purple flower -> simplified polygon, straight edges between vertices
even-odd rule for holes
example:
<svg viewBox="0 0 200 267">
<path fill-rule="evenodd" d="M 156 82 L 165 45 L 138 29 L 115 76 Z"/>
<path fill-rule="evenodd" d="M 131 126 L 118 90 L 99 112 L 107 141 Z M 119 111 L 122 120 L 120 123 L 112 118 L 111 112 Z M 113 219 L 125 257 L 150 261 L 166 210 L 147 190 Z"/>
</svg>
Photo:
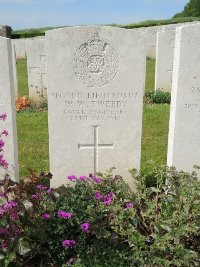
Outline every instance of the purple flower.
<svg viewBox="0 0 200 267">
<path fill-rule="evenodd" d="M 129 202 L 128 202 L 126 203 L 125 203 L 124 207 L 127 209 L 133 208 L 133 203 Z"/>
<path fill-rule="evenodd" d="M 4 130 L 1 134 L 2 135 L 8 136 L 8 131 Z"/>
<path fill-rule="evenodd" d="M 39 195 L 37 194 L 33 194 L 32 197 L 34 199 L 39 199 Z"/>
<path fill-rule="evenodd" d="M 65 248 L 74 248 L 76 245 L 76 241 L 74 240 L 63 240 L 62 242 L 62 246 Z"/>
<path fill-rule="evenodd" d="M 18 236 L 21 232 L 21 230 L 15 225 L 12 226 L 12 231 L 14 235 L 14 236 Z"/>
<path fill-rule="evenodd" d="M 93 174 L 91 173 L 89 173 L 89 177 L 92 178 L 93 176 Z"/>
<path fill-rule="evenodd" d="M 104 197 L 104 204 L 106 205 L 110 205 L 111 201 L 112 203 L 112 198 L 107 196 L 108 197 Z"/>
<path fill-rule="evenodd" d="M 51 194 L 53 191 L 52 187 L 51 189 L 50 187 L 47 191 L 47 194 Z"/>
<path fill-rule="evenodd" d="M 102 196 L 101 192 L 96 192 L 94 196 L 95 196 L 95 199 L 99 200 L 103 197 Z"/>
<path fill-rule="evenodd" d="M 14 201 L 12 201 L 4 203 L 3 208 L 6 210 L 8 210 L 18 206 L 18 203 Z"/>
<path fill-rule="evenodd" d="M 94 182 L 98 184 L 101 183 L 101 178 L 99 178 L 95 177 L 93 180 Z"/>
<path fill-rule="evenodd" d="M 80 181 L 86 181 L 87 177 L 85 176 L 80 176 Z"/>
<path fill-rule="evenodd" d="M 4 235 L 5 236 L 9 234 L 9 232 L 8 228 L 2 227 L 0 229 L 0 235 Z"/>
<path fill-rule="evenodd" d="M 5 144 L 5 143 L 1 138 L 0 141 L 0 150 L 1 152 L 3 148 Z"/>
<path fill-rule="evenodd" d="M 8 163 L 3 157 L 3 155 L 0 155 L 0 167 L 1 165 L 4 169 L 8 169 L 9 164 Z M 0 150 L 1 152 L 1 148 Z"/>
<path fill-rule="evenodd" d="M 0 243 L 0 248 L 2 248 L 3 249 L 8 248 L 8 241 L 5 240 Z"/>
<path fill-rule="evenodd" d="M 48 219 L 52 216 L 48 213 L 45 213 L 40 217 L 43 219 Z"/>
<path fill-rule="evenodd" d="M 36 188 L 40 190 L 45 190 L 49 188 L 43 185 L 37 185 Z"/>
<path fill-rule="evenodd" d="M 13 221 L 17 220 L 18 218 L 18 214 L 15 212 L 13 212 L 9 214 L 10 219 Z"/>
<path fill-rule="evenodd" d="M 80 225 L 81 230 L 85 232 L 89 233 L 90 229 L 90 224 L 88 223 L 84 223 Z"/>
<path fill-rule="evenodd" d="M 5 121 L 7 117 L 7 115 L 8 114 L 4 113 L 0 115 L 0 120 L 1 120 Z"/>
<path fill-rule="evenodd" d="M 69 219 L 73 216 L 72 215 L 70 212 L 58 211 L 57 216 L 59 217 L 57 218 L 62 218 Z"/>
<path fill-rule="evenodd" d="M 74 175 L 71 175 L 66 178 L 71 181 L 74 181 L 78 178 Z"/>
<path fill-rule="evenodd" d="M 114 197 L 114 193 L 113 192 L 109 192 L 107 195 L 108 197 L 113 198 Z"/>
</svg>

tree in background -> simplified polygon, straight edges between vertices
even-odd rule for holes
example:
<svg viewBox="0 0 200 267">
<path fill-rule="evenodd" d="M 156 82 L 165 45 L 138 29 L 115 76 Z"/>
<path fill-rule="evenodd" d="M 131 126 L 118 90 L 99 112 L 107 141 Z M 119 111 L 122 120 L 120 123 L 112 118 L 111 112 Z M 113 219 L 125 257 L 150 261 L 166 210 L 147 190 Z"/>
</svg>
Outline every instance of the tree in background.
<svg viewBox="0 0 200 267">
<path fill-rule="evenodd" d="M 182 12 L 178 13 L 174 16 L 174 18 L 183 17 L 200 17 L 200 0 L 190 0 L 186 5 L 184 8 L 184 10 Z"/>
</svg>

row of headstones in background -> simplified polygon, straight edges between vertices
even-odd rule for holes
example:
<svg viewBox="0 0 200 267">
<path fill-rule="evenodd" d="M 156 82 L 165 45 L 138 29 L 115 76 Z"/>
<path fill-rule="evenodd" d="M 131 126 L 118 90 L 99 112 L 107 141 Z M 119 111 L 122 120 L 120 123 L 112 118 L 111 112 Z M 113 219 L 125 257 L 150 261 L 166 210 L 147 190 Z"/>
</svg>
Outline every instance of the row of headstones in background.
<svg viewBox="0 0 200 267">
<path fill-rule="evenodd" d="M 47 70 L 46 55 L 45 38 L 43 37 L 38 37 L 40 38 L 27 39 L 26 42 L 27 65 L 28 76 L 29 96 L 31 100 L 32 105 L 39 105 L 47 101 Z"/>
<path fill-rule="evenodd" d="M 26 59 L 26 50 L 25 46 L 26 40 L 25 38 L 20 38 L 22 39 L 12 39 L 12 44 L 14 45 L 15 49 L 16 60 Z"/>
<path fill-rule="evenodd" d="M 158 32 L 157 34 L 156 55 L 156 60 L 155 81 L 155 89 L 157 89 L 161 90 L 165 92 L 171 92 L 172 88 L 172 83 L 173 67 L 174 57 L 175 41 L 176 31 L 179 27 L 184 26 L 196 24 L 200 23 L 198 22 L 190 22 L 192 23 L 177 24 L 173 25 L 169 25 L 165 27 L 164 31 Z"/>
<path fill-rule="evenodd" d="M 12 39 L 12 44 L 14 45 L 15 49 L 16 60 L 26 59 L 27 55 L 26 54 L 26 41 L 32 39 L 42 39 L 46 37 L 42 36 L 37 36 L 39 37 L 29 38 L 24 38 L 16 39 Z"/>
<path fill-rule="evenodd" d="M 157 40 L 156 55 L 156 59 L 155 80 L 155 89 L 158 89 L 167 92 L 171 92 L 172 86 L 172 79 L 173 67 L 174 53 L 175 39 L 175 35 L 176 31 L 175 30 L 171 30 L 169 31 L 164 31 L 157 34 Z"/>
<path fill-rule="evenodd" d="M 11 40 L 6 38 L 0 37 L 0 114 L 5 113 L 7 114 L 7 120 L 3 122 L 0 120 L 0 134 L 4 130 L 8 130 L 8 136 L 4 138 L 6 143 L 5 147 L 4 156 L 9 163 L 9 167 L 7 171 L 0 167 L 0 180 L 5 173 L 9 173 L 12 179 L 18 180 L 19 176 L 18 159 L 17 138 L 16 121 L 16 117 L 14 97 L 14 89 L 13 66 L 13 55 L 12 51 Z"/>
<path fill-rule="evenodd" d="M 15 48 L 16 59 L 23 59 L 27 57 L 28 82 L 29 90 L 29 97 L 31 100 L 32 105 L 39 105 L 47 101 L 47 71 L 46 60 L 45 41 L 45 37 L 39 37 L 41 36 L 29 39 L 18 39 L 12 40 L 13 44 Z M 166 37 L 164 37 L 165 33 L 169 36 L 168 31 L 174 29 L 182 24 L 175 24 L 173 25 L 161 26 L 145 28 L 139 28 L 134 30 L 145 33 L 146 35 L 146 55 L 151 57 L 155 57 L 156 45 L 156 37 L 158 32 L 165 31 L 159 34 L 161 37 L 163 33 L 163 38 L 160 37 L 157 43 L 157 56 L 160 60 L 157 60 L 155 88 L 161 88 L 166 91 L 171 90 L 172 64 L 172 48 L 170 43 L 170 47 L 167 47 L 165 41 Z M 15 76 L 15 88 L 16 96 L 18 95 L 17 80 L 17 76 Z M 163 57 L 171 53 L 169 56 L 166 56 L 167 61 L 163 61 Z M 168 49 L 168 51 L 164 51 L 166 53 L 162 53 L 162 51 Z M 16 66 L 14 62 L 14 68 Z M 168 62 L 170 64 L 165 64 Z"/>
<path fill-rule="evenodd" d="M 176 30 L 177 27 L 184 26 L 196 23 L 200 23 L 198 21 L 196 22 L 190 22 L 174 24 L 158 26 L 154 26 L 145 28 L 146 36 L 146 47 L 147 45 L 146 52 L 146 56 L 152 58 L 156 59 L 157 41 L 157 35 L 161 32 L 165 31 L 169 31 Z"/>
<path fill-rule="evenodd" d="M 43 36 L 27 39 L 12 40 L 13 54 L 14 58 L 13 59 L 14 77 L 15 91 L 15 96 L 18 97 L 18 87 L 17 76 L 16 59 L 23 59 L 27 58 L 27 69 L 28 77 L 29 97 L 33 105 L 38 105 L 46 101 L 47 97 L 47 73 L 45 43 L 45 37 Z"/>
<path fill-rule="evenodd" d="M 200 165 L 200 136 L 199 132 L 200 120 L 200 49 L 200 22 L 199 24 L 178 28 L 176 34 L 174 60 L 173 72 L 172 89 L 172 98 L 170 116 L 168 147 L 168 158 L 167 162 L 169 166 L 176 166 L 177 170 L 192 171 L 194 165 Z"/>
<path fill-rule="evenodd" d="M 66 182 L 65 176 L 70 174 L 85 175 L 89 172 L 105 171 L 114 164 L 117 168 L 116 172 L 122 175 L 129 184 L 133 187 L 133 181 L 127 170 L 131 168 L 140 169 L 142 118 L 143 94 L 145 71 L 145 33 L 129 30 L 107 27 L 99 27 L 75 27 L 49 31 L 46 35 L 48 72 L 49 124 L 50 168 L 54 176 L 51 186 L 57 186 Z M 178 170 L 191 171 L 194 164 L 200 164 L 200 151 L 198 147 L 200 143 L 200 136 L 198 132 L 200 105 L 200 65 L 199 61 L 200 55 L 200 24 L 178 28 L 175 44 L 175 54 L 173 70 L 173 83 L 168 146 L 168 157 L 167 162 L 169 166 L 174 165 Z M 11 165 L 9 171 L 14 178 L 18 177 L 16 123 L 15 117 L 12 54 L 11 41 L 5 38 L 0 38 L 0 113 L 7 112 L 8 118 L 5 125 L 0 123 L 1 130 L 6 129 L 10 132 L 6 147 L 5 157 Z M 124 40 L 123 44 L 118 41 L 119 37 Z"/>
</svg>

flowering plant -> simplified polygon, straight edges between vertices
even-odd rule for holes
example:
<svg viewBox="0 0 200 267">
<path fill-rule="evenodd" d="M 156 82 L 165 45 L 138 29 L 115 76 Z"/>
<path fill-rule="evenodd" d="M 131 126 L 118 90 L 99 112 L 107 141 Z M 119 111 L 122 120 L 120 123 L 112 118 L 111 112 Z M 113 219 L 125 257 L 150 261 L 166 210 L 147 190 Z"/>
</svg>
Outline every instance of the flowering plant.
<svg viewBox="0 0 200 267">
<path fill-rule="evenodd" d="M 22 266 L 26 267 L 43 266 L 55 267 L 60 266 L 69 266 L 73 265 L 78 267 L 99 266 L 123 267 L 127 266 L 144 267 L 164 266 L 169 267 L 178 267 L 199 266 L 200 260 L 200 183 L 196 174 L 178 173 L 173 169 L 160 169 L 148 175 L 142 175 L 134 177 L 137 182 L 136 193 L 133 193 L 120 176 L 113 176 L 111 169 L 108 173 L 95 175 L 91 173 L 87 176 L 83 175 L 79 177 L 72 175 L 67 176 L 66 180 L 70 181 L 72 185 L 67 187 L 63 186 L 53 189 L 49 187 L 49 179 L 53 175 L 43 173 L 37 177 L 31 169 L 31 176 L 19 184 L 11 181 L 7 175 L 0 182 L 0 266 Z M 5 143 L 4 139 L 9 133 L 5 130 L 0 135 L 0 167 L 8 168 L 8 164 L 4 158 L 3 154 Z M 0 120 L 5 121 L 7 116 L 5 113 L 0 116 Z"/>
<path fill-rule="evenodd" d="M 11 181 L 7 175 L 0 183 L 0 266 L 22 266 L 26 267 L 43 266 L 55 267 L 60 266 L 69 266 L 73 265 L 79 267 L 98 266 L 123 267 L 127 266 L 140 267 L 152 267 L 156 266 L 177 267 L 199 266 L 200 260 L 200 183 L 196 174 L 178 173 L 173 169 L 159 169 L 149 175 L 134 176 L 137 181 L 136 193 L 132 192 L 120 176 L 112 176 L 112 169 L 108 173 L 95 175 L 91 173 L 87 176 L 83 175 L 78 177 L 73 174 L 65 178 L 74 185 L 55 189 L 49 188 L 49 179 L 53 175 L 43 173 L 37 177 L 31 169 L 31 176 L 19 184 Z M 5 144 L 3 137 L 7 137 L 8 133 L 5 129 L 0 135 L 0 167 L 7 168 L 8 164 L 5 160 L 3 154 Z M 7 114 L 1 114 L 0 120 L 5 121 Z M 147 183 L 150 177 L 151 182 Z"/>
<path fill-rule="evenodd" d="M 111 172 L 105 174 L 82 176 L 69 175 L 66 179 L 72 182 L 73 186 L 62 186 L 57 189 L 49 188 L 48 182 L 44 183 L 44 178 L 52 175 L 42 175 L 28 183 L 12 186 L 9 193 L 13 200 L 7 199 L 9 181 L 4 182 L 4 189 L 1 193 L 0 220 L 0 263 L 4 267 L 6 262 L 11 262 L 18 266 L 69 266 L 73 265 L 78 267 L 99 266 L 123 267 L 128 266 L 146 266 L 150 267 L 161 266 L 178 267 L 199 266 L 200 258 L 200 249 L 199 245 L 200 235 L 200 207 L 199 203 L 200 189 L 200 183 L 195 174 L 178 173 L 174 170 L 160 169 L 149 175 L 135 177 L 137 181 L 137 193 L 132 192 L 120 176 L 112 176 Z M 151 176 L 156 181 L 147 187 L 146 181 Z"/>
</svg>

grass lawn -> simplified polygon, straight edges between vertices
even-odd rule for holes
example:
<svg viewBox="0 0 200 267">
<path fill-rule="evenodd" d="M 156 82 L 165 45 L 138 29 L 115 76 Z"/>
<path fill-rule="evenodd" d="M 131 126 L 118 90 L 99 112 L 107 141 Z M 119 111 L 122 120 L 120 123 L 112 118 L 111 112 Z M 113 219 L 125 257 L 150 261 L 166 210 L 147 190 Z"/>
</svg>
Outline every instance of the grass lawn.
<svg viewBox="0 0 200 267">
<path fill-rule="evenodd" d="M 48 139 L 48 131 L 47 112 L 24 111 L 17 114 L 18 139 L 19 149 L 19 154 L 20 176 L 23 177 L 29 175 L 28 168 L 31 168 L 37 172 L 49 170 Z M 150 169 L 148 162 L 152 160 L 157 164 L 165 165 L 166 161 L 168 128 L 169 118 L 169 105 L 150 105 L 144 104 L 143 123 L 142 152 L 142 170 L 145 171 Z M 27 74 L 27 68 L 25 59 L 17 62 L 19 90 L 19 96 L 28 95 Z M 146 91 L 150 91 L 154 89 L 155 64 L 155 60 L 151 60 L 147 59 Z"/>
<path fill-rule="evenodd" d="M 146 80 L 145 89 L 146 87 L 145 91 L 148 92 L 154 90 L 155 82 L 155 60 L 151 59 L 147 59 L 146 68 Z"/>
<path fill-rule="evenodd" d="M 19 93 L 19 97 L 26 96 L 28 97 L 29 94 L 28 89 L 28 85 L 27 68 L 27 61 L 25 60 L 19 60 L 21 61 L 17 61 L 17 69 L 18 81 Z"/>
</svg>

